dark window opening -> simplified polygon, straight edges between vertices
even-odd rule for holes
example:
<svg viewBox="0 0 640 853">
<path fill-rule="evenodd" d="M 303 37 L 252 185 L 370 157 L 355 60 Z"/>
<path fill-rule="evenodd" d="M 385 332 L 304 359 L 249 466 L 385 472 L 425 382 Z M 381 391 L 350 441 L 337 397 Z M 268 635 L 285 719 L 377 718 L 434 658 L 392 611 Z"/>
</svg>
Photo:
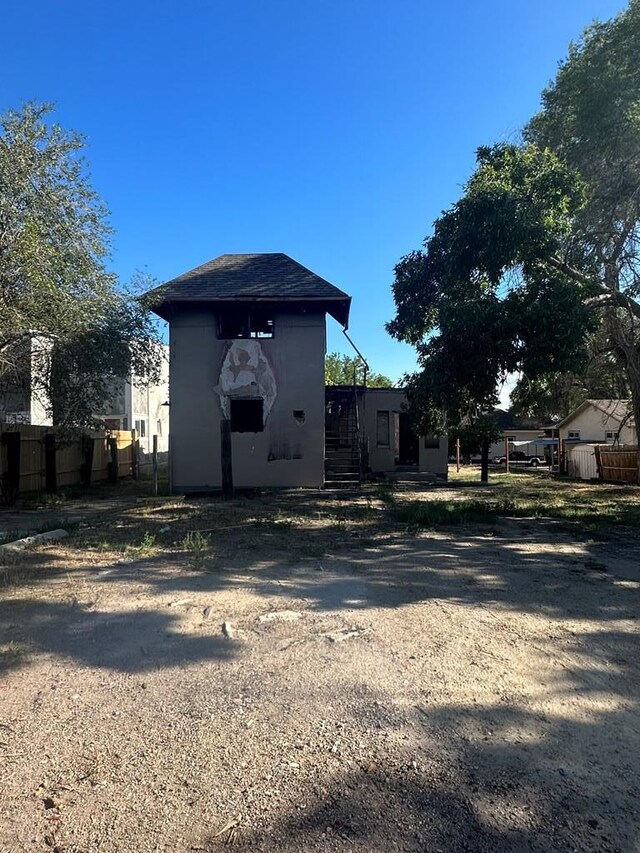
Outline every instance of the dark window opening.
<svg viewBox="0 0 640 853">
<path fill-rule="evenodd" d="M 260 308 L 246 309 L 237 307 L 222 310 L 219 315 L 218 333 L 220 339 L 261 339 L 273 337 L 273 316 L 271 310 Z"/>
<path fill-rule="evenodd" d="M 293 410 L 293 416 L 297 423 L 301 424 L 305 424 L 305 410 Z"/>
<path fill-rule="evenodd" d="M 439 449 L 440 443 L 439 438 L 433 437 L 424 437 L 424 449 Z"/>
<path fill-rule="evenodd" d="M 231 432 L 262 432 L 264 428 L 263 419 L 263 398 L 249 400 L 235 399 L 230 400 L 231 428 Z"/>
<path fill-rule="evenodd" d="M 273 338 L 273 317 L 271 312 L 263 309 L 258 311 L 254 309 L 249 316 L 249 336 L 252 338 Z"/>
</svg>

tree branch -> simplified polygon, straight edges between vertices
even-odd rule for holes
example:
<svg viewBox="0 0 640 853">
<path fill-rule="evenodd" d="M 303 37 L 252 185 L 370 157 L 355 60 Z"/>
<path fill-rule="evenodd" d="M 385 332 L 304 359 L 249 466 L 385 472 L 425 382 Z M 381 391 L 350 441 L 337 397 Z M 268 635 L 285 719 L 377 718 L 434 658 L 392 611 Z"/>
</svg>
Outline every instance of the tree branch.
<svg viewBox="0 0 640 853">
<path fill-rule="evenodd" d="M 632 299 L 619 291 L 611 291 L 604 288 L 604 285 L 600 285 L 603 290 L 603 292 L 597 296 L 585 299 L 583 303 L 585 306 L 597 308 L 612 305 L 628 310 L 634 316 L 640 319 L 640 305 Z"/>
<path fill-rule="evenodd" d="M 594 280 L 585 275 L 556 256 L 552 256 L 548 258 L 548 263 L 557 270 L 564 273 L 571 278 L 583 284 L 592 284 Z"/>
</svg>

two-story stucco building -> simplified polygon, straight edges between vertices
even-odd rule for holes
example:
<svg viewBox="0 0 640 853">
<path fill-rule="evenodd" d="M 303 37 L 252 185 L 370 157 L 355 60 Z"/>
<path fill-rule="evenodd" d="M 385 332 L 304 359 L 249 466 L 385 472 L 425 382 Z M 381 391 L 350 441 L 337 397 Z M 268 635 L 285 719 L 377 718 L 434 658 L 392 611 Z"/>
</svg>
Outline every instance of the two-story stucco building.
<svg viewBox="0 0 640 853">
<path fill-rule="evenodd" d="M 166 283 L 147 294 L 149 306 L 170 325 L 170 475 L 174 493 L 217 491 L 231 480 L 234 487 L 322 487 L 331 474 L 344 484 L 361 479 L 367 455 L 363 450 L 365 443 L 372 449 L 373 470 L 392 471 L 399 458 L 394 436 L 404 399 L 402 392 L 394 392 L 378 405 L 372 400 L 367 416 L 355 388 L 345 390 L 336 407 L 325 391 L 326 314 L 347 329 L 351 299 L 347 294 L 286 255 L 284 253 L 223 255 Z M 437 456 L 446 477 L 446 446 L 438 441 Z M 340 422 L 338 434 L 330 433 L 334 413 Z M 334 443 L 328 463 L 325 450 L 329 436 Z M 427 460 L 416 444 L 415 463 Z M 386 415 L 388 432 L 382 437 L 381 422 Z"/>
<path fill-rule="evenodd" d="M 170 432 L 171 482 L 174 493 L 222 489 L 223 453 L 222 421 L 227 421 L 231 437 L 231 461 L 233 484 L 237 487 L 321 487 L 324 482 L 325 400 L 324 396 L 325 316 L 327 312 L 345 328 L 349 320 L 350 296 L 282 253 L 223 255 L 149 292 L 149 305 L 170 325 Z"/>
</svg>

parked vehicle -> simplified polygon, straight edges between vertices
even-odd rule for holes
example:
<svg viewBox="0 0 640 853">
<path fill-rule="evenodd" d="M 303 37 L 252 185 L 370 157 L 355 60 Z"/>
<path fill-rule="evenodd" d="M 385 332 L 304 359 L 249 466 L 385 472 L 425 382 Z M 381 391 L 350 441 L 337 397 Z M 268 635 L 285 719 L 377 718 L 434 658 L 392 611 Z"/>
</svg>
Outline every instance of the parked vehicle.
<svg viewBox="0 0 640 853">
<path fill-rule="evenodd" d="M 509 465 L 522 465 L 532 467 L 537 467 L 540 465 L 548 465 L 548 461 L 544 456 L 527 454 L 523 451 L 513 450 L 509 455 Z M 494 463 L 504 465 L 506 461 L 506 457 L 504 455 L 499 457 L 494 457 Z"/>
</svg>

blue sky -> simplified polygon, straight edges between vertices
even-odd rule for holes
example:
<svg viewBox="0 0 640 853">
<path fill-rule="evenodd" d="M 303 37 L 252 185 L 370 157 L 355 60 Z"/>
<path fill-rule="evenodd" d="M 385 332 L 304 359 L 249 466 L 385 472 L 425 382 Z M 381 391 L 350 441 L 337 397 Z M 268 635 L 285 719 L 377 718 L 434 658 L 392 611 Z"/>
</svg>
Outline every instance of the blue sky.
<svg viewBox="0 0 640 853">
<path fill-rule="evenodd" d="M 0 39 L 0 110 L 19 106 L 27 99 L 56 102 L 58 122 L 86 134 L 93 182 L 111 210 L 115 236 L 111 266 L 125 281 L 139 268 L 164 281 L 224 252 L 283 251 L 353 295 L 350 333 L 375 370 L 396 379 L 414 366 L 413 349 L 388 338 L 383 326 L 394 314 L 391 290 L 393 268 L 402 255 L 419 246 L 438 214 L 456 200 L 472 168 L 477 146 L 514 138 L 538 106 L 541 89 L 552 77 L 569 44 L 593 18 L 608 19 L 627 5 L 619 0 L 475 0 L 371 2 L 364 0 L 179 1 L 147 0 L 3 0 Z M 329 319 L 329 350 L 350 351 L 336 323 Z"/>
</svg>

